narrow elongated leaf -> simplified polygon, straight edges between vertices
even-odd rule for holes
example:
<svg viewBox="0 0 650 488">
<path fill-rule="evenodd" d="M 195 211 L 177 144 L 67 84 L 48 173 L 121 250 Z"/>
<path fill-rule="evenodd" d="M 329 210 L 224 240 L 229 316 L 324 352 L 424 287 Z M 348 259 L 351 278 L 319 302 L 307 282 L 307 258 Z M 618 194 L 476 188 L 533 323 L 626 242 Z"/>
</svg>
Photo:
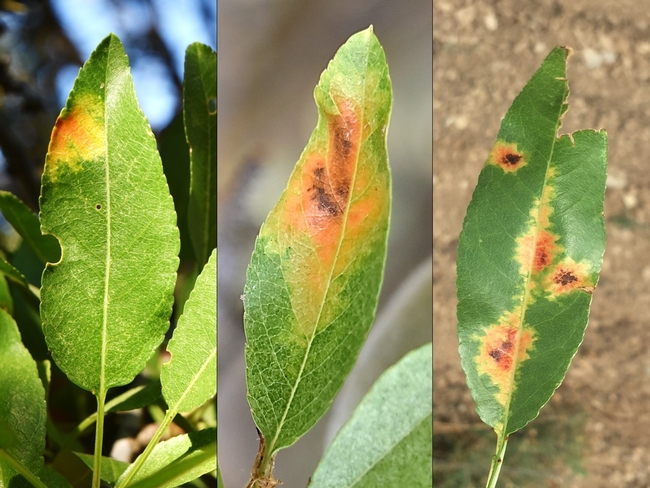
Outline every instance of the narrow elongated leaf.
<svg viewBox="0 0 650 488">
<path fill-rule="evenodd" d="M 339 432 L 320 462 L 309 486 L 315 488 L 331 488 L 389 486 L 430 487 L 432 474 L 432 344 L 429 343 L 408 354 L 395 365 L 384 372 L 354 411 L 350 419 Z"/>
<path fill-rule="evenodd" d="M 193 291 L 185 304 L 184 312 L 179 321 L 173 337 L 166 348 L 171 354 L 171 360 L 162 366 L 160 377 L 163 395 L 169 407 L 176 412 L 189 411 L 200 406 L 216 394 L 217 322 L 216 300 L 217 294 L 217 285 L 216 248 L 198 278 Z"/>
<path fill-rule="evenodd" d="M 390 178 L 386 150 L 386 134 L 392 100 L 391 87 L 384 52 L 370 28 L 351 37 L 339 50 L 322 75 L 314 94 L 318 108 L 318 123 L 279 201 L 268 217 L 259 234 L 248 271 L 244 299 L 248 398 L 254 419 L 265 440 L 264 459 L 268 461 L 274 452 L 293 443 L 313 425 L 327 409 L 353 365 L 373 321 L 384 267 L 390 208 Z"/>
<path fill-rule="evenodd" d="M 23 202 L 10 192 L 4 191 L 0 191 L 0 211 L 13 228 L 24 240 L 31 248 L 43 263 L 52 262 L 57 262 L 60 258 L 60 250 L 59 245 L 54 237 L 47 235 L 42 235 L 40 229 L 40 223 L 38 218 Z"/>
<path fill-rule="evenodd" d="M 111 387 L 129 383 L 143 368 L 168 329 L 178 257 L 179 239 L 172 199 L 168 190 L 153 134 L 137 103 L 126 54 L 117 36 L 110 35 L 102 41 L 81 70 L 66 105 L 58 119 L 52 135 L 43 175 L 40 201 L 42 231 L 58 238 L 62 251 L 61 262 L 47 265 L 43 273 L 41 314 L 45 338 L 57 365 L 78 385 L 99 395 Z"/>
<path fill-rule="evenodd" d="M 0 448 L 6 448 L 7 452 L 38 477 L 43 467 L 43 452 L 45 448 L 46 416 L 45 394 L 35 362 L 23 344 L 16 324 L 10 315 L 0 308 L 0 438 Z M 31 485 L 26 481 L 4 460 L 0 458 L 0 487 L 27 487 Z M 2 434 L 7 430 L 7 436 Z"/>
<path fill-rule="evenodd" d="M 482 171 L 467 214 L 459 242 L 457 267 L 459 351 L 470 389 L 481 419 L 494 428 L 501 440 L 533 420 L 563 380 L 570 362 L 583 339 L 593 292 L 601 266 L 605 241 L 603 217 L 607 140 L 604 131 L 582 131 L 557 137 L 562 117 L 567 109 L 566 61 L 569 49 L 555 48 L 516 99 L 504 119 L 496 142 Z"/>
<path fill-rule="evenodd" d="M 217 55 L 210 47 L 199 43 L 193 43 L 187 48 L 185 60 L 185 76 L 183 90 L 183 110 L 187 141 L 190 147 L 191 176 L 188 212 L 189 229 L 199 269 L 206 263 L 212 251 L 216 246 L 216 174 L 217 134 L 216 130 L 217 114 Z"/>
<path fill-rule="evenodd" d="M 202 458 L 203 451 L 211 451 L 212 455 L 186 471 L 179 473 L 166 484 L 153 485 L 158 487 L 169 486 L 178 486 L 183 483 L 215 470 L 217 462 L 215 449 L 217 433 L 215 428 L 208 428 L 200 431 L 174 437 L 157 445 L 138 472 L 131 481 L 142 481 L 176 461 L 198 457 Z M 128 474 L 130 468 L 124 472 L 122 478 Z"/>
<path fill-rule="evenodd" d="M 24 275 L 12 265 L 0 257 L 0 272 L 15 283 L 20 285 L 29 290 L 29 284 L 26 279 Z"/>
<path fill-rule="evenodd" d="M 165 466 L 159 471 L 151 475 L 144 479 L 133 484 L 131 488 L 174 488 L 183 483 L 189 482 L 197 479 L 204 474 L 214 471 L 216 464 L 216 442 L 214 442 L 204 448 L 196 451 L 190 455 L 182 457 Z"/>
</svg>

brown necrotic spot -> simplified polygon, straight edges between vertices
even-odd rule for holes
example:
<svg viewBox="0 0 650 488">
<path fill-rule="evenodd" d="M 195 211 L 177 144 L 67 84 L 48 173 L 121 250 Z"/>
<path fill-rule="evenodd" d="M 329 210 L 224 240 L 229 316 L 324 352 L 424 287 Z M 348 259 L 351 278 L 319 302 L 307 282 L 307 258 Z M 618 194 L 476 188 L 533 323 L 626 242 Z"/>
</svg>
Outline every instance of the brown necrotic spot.
<svg viewBox="0 0 650 488">
<path fill-rule="evenodd" d="M 349 197 L 351 182 L 355 167 L 360 136 L 360 126 L 358 118 L 347 102 L 343 101 L 337 104 L 339 110 L 338 114 L 328 116 L 328 141 L 326 157 L 322 159 L 319 154 L 312 157 L 313 165 L 307 165 L 307 171 L 311 171 L 311 183 L 307 188 L 307 194 L 311 202 L 311 216 L 318 220 L 318 225 L 322 224 L 321 220 L 339 216 L 346 212 Z"/>
<path fill-rule="evenodd" d="M 501 167 L 506 172 L 514 172 L 527 164 L 526 158 L 523 152 L 519 151 L 516 143 L 508 143 L 498 140 L 493 147 L 488 160 L 488 164 L 492 164 Z"/>
<path fill-rule="evenodd" d="M 554 278 L 555 283 L 564 286 L 575 282 L 579 280 L 571 271 L 567 270 L 562 270 L 558 272 Z"/>
<path fill-rule="evenodd" d="M 508 371 L 512 368 L 513 360 L 513 345 L 517 335 L 517 329 L 512 327 L 505 329 L 502 333 L 492 344 L 488 346 L 488 354 L 498 365 L 500 369 Z"/>
<path fill-rule="evenodd" d="M 547 289 L 554 294 L 560 294 L 569 292 L 573 290 L 578 289 L 591 293 L 594 287 L 589 275 L 588 271 L 590 267 L 586 262 L 577 263 L 570 258 L 566 258 L 560 262 L 551 274 L 549 278 Z"/>
<path fill-rule="evenodd" d="M 512 391 L 516 386 L 513 382 L 512 370 L 528 359 L 534 342 L 534 331 L 522 324 L 521 310 L 514 310 L 510 312 L 505 312 L 498 322 L 488 326 L 485 330 L 485 334 L 479 337 L 479 352 L 476 359 L 479 375 L 487 375 L 492 383 L 498 387 L 499 391 L 495 395 L 498 402 L 503 405 Z"/>
</svg>

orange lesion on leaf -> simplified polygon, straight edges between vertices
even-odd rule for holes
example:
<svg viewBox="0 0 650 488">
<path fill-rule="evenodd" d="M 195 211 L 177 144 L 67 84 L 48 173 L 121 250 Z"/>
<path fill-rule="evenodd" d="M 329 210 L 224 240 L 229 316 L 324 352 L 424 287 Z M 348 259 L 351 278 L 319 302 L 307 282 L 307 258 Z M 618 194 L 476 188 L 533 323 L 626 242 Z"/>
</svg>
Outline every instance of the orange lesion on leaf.
<svg viewBox="0 0 650 488">
<path fill-rule="evenodd" d="M 529 163 L 525 154 L 519 150 L 516 143 L 508 143 L 502 140 L 497 140 L 492 149 L 489 157 L 487 163 L 500 167 L 505 172 L 515 172 Z"/>
<path fill-rule="evenodd" d="M 557 243 L 559 236 L 546 230 L 540 230 L 536 232 L 536 228 L 532 228 L 525 234 L 517 239 L 517 260 L 520 265 L 520 273 L 525 276 L 530 269 L 533 274 L 540 272 L 552 264 L 561 248 Z"/>
<path fill-rule="evenodd" d="M 591 279 L 589 272 L 591 267 L 585 260 L 578 263 L 567 257 L 559 263 L 555 268 L 547 277 L 545 281 L 545 289 L 550 292 L 552 297 L 578 289 L 588 293 L 592 293 L 594 289 L 594 284 Z"/>
<path fill-rule="evenodd" d="M 551 203 L 554 196 L 554 188 L 552 184 L 552 179 L 554 175 L 554 167 L 548 170 L 547 179 L 541 198 L 536 199 L 530 211 L 530 219 L 529 228 L 517 240 L 517 260 L 520 265 L 520 274 L 525 277 L 529 272 L 534 275 L 544 271 L 554 263 L 563 249 L 557 242 L 560 236 L 548 230 L 551 226 L 550 219 L 553 209 Z"/>
<path fill-rule="evenodd" d="M 65 166 L 75 171 L 79 170 L 83 162 L 95 159 L 102 156 L 104 149 L 104 139 L 103 126 L 83 100 L 78 100 L 73 107 L 64 110 L 57 120 L 53 129 L 46 162 L 45 171 L 52 177 L 56 176 L 58 168 Z M 87 103 L 93 103 L 90 99 Z"/>
<path fill-rule="evenodd" d="M 535 339 L 535 335 L 533 330 L 524 326 L 521 322 L 520 313 L 506 312 L 496 324 L 491 325 L 485 329 L 485 335 L 479 338 L 479 354 L 476 359 L 479 374 L 488 375 L 490 379 L 499 389 L 496 398 L 499 404 L 505 405 L 508 398 L 515 389 L 513 369 L 528 359 Z"/>
<path fill-rule="evenodd" d="M 349 100 L 343 100 L 337 103 L 339 114 L 327 114 L 328 137 L 326 146 L 306 156 L 303 162 L 298 180 L 294 188 L 290 184 L 286 205 L 286 215 L 293 232 L 297 231 L 308 235 L 323 267 L 331 267 L 334 261 L 345 222 L 348 217 L 349 205 L 360 145 L 361 125 L 358 117 Z"/>
</svg>

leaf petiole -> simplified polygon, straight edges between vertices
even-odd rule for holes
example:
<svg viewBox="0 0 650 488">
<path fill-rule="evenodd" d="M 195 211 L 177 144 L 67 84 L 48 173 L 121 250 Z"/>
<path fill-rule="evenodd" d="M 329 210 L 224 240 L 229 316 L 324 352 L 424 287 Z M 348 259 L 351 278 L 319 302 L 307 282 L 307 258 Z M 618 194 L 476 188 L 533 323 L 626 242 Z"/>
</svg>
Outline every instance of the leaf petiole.
<svg viewBox="0 0 650 488">
<path fill-rule="evenodd" d="M 500 472 L 503 462 L 506 449 L 507 443 L 508 438 L 499 436 L 497 441 L 497 445 L 496 454 L 492 458 L 491 466 L 486 488 L 495 488 Z"/>
<path fill-rule="evenodd" d="M 101 468 L 102 452 L 103 436 L 104 418 L 105 408 L 106 390 L 98 392 L 97 401 L 98 405 L 96 421 L 96 430 L 93 469 L 93 475 L 92 488 L 99 488 L 101 481 Z"/>
</svg>

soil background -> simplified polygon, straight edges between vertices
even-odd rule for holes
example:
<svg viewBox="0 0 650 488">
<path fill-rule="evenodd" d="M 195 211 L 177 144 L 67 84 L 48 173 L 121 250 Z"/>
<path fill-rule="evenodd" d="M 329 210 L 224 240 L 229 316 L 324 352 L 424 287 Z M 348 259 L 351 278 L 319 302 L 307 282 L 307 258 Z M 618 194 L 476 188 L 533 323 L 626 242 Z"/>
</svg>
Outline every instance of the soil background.
<svg viewBox="0 0 650 488">
<path fill-rule="evenodd" d="M 599 286 L 594 292 L 590 320 L 584 341 L 570 367 L 565 380 L 538 419 L 513 437 L 505 457 L 503 486 L 650 487 L 650 323 L 650 236 L 648 225 L 650 217 L 650 2 L 636 0 L 502 1 L 434 1 L 434 178 L 434 477 L 437 486 L 484 486 L 489 464 L 476 467 L 457 452 L 474 448 L 467 444 L 482 428 L 458 361 L 456 330 L 455 265 L 458 237 L 466 209 L 479 174 L 497 134 L 501 120 L 512 101 L 552 48 L 559 44 L 574 48 L 567 67 L 570 88 L 569 107 L 560 133 L 566 133 L 585 128 L 605 128 L 609 136 L 609 164 L 605 206 L 607 244 Z M 517 465 L 509 465 L 511 445 L 516 437 L 538 445 L 542 429 L 549 425 L 564 426 L 572 434 L 564 438 L 556 431 L 554 439 L 565 439 L 548 448 L 544 463 L 530 468 L 525 482 L 506 481 Z M 584 474 L 578 475 L 568 466 L 567 459 L 576 446 Z M 488 451 L 493 452 L 496 437 L 490 431 Z M 476 473 L 483 484 L 469 481 L 468 473 Z M 575 428 L 576 411 L 584 421 Z"/>
</svg>

